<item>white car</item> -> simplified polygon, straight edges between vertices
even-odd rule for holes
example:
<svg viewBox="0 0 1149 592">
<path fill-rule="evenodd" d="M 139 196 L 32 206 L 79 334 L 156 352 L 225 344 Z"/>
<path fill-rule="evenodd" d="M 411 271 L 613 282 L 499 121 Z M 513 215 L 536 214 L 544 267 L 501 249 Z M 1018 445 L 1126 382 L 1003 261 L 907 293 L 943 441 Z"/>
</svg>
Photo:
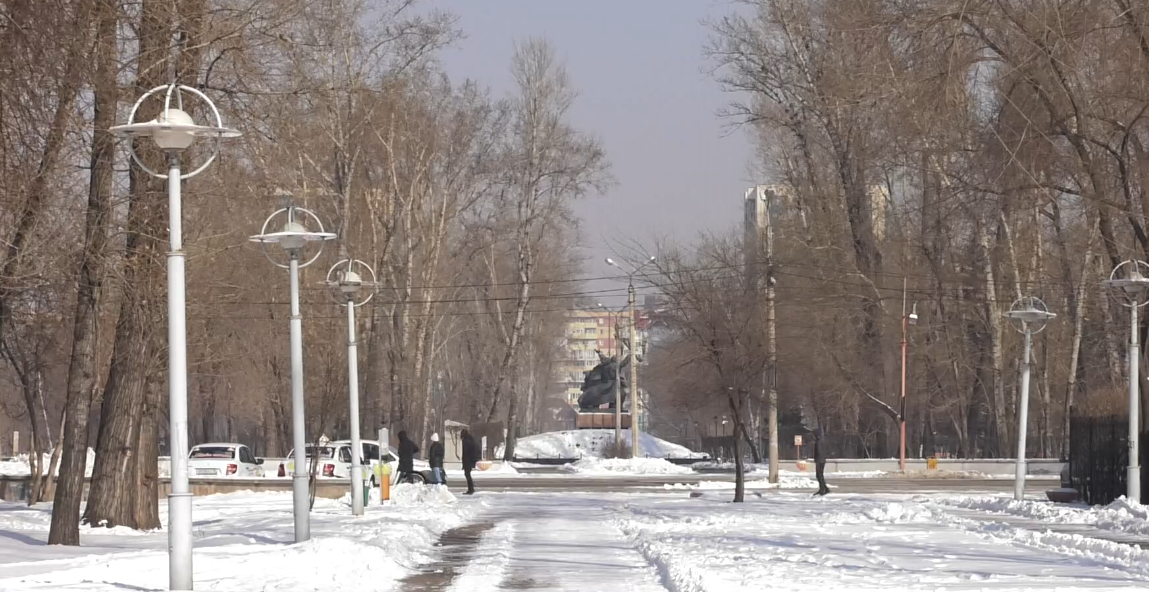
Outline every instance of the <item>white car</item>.
<svg viewBox="0 0 1149 592">
<path fill-rule="evenodd" d="M 351 440 L 339 440 L 318 447 L 318 462 L 316 466 L 316 475 L 328 478 L 350 478 L 351 456 Z M 362 456 L 364 464 L 373 467 L 382 460 L 390 466 L 392 483 L 396 482 L 398 475 L 398 451 L 393 447 L 388 447 L 381 460 L 380 455 L 380 447 L 377 440 L 360 440 L 363 451 Z M 430 480 L 430 465 L 425 461 L 414 459 L 413 464 L 415 482 L 422 483 Z M 283 477 L 290 476 L 294 471 L 294 449 L 287 455 L 287 460 L 279 465 L 278 476 Z M 378 485 L 373 470 L 368 469 L 365 476 L 372 487 Z M 317 447 L 313 445 L 307 445 L 307 457 L 309 461 L 314 458 Z"/>
<path fill-rule="evenodd" d="M 194 446 L 190 451 L 188 459 L 188 471 L 189 477 L 221 477 L 254 478 L 263 476 L 262 460 L 255 457 L 247 446 L 236 443 L 207 443 Z"/>
</svg>

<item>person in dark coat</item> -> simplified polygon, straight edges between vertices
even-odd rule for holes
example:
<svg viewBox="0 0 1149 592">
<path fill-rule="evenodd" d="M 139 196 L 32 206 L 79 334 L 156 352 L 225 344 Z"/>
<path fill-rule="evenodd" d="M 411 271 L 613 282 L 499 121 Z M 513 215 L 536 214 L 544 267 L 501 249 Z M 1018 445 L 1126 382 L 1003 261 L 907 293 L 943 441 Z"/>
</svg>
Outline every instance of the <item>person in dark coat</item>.
<svg viewBox="0 0 1149 592">
<path fill-rule="evenodd" d="M 446 484 L 445 476 L 444 463 L 445 450 L 437 433 L 433 433 L 431 437 L 431 442 L 428 453 L 429 459 L 428 458 L 432 473 L 432 484 Z"/>
<path fill-rule="evenodd" d="M 814 453 L 816 469 L 816 478 L 819 484 L 819 488 L 815 495 L 823 496 L 831 492 L 825 481 L 825 468 L 826 462 L 825 447 L 822 441 L 821 432 L 820 428 L 813 433 L 814 441 Z"/>
<path fill-rule="evenodd" d="M 400 431 L 398 435 L 399 442 L 398 449 L 398 472 L 399 470 L 398 482 L 414 483 L 414 470 L 413 465 L 414 455 L 419 452 L 419 448 L 413 441 L 409 439 L 405 431 Z"/>
<path fill-rule="evenodd" d="M 462 463 L 467 483 L 467 490 L 465 493 L 469 495 L 475 493 L 472 471 L 476 466 L 480 456 L 480 450 L 473 437 L 468 430 L 464 429 L 461 433 L 462 451 Z"/>
</svg>

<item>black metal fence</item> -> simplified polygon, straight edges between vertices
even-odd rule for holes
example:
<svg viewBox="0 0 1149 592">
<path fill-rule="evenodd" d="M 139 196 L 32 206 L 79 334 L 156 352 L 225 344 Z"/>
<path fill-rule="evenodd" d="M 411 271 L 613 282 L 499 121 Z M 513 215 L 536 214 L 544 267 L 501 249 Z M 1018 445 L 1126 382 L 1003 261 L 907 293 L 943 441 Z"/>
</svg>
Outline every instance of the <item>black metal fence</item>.
<svg viewBox="0 0 1149 592">
<path fill-rule="evenodd" d="M 1128 458 L 1128 417 L 1121 415 L 1091 416 L 1075 416 L 1071 417 L 1069 468 L 1072 487 L 1078 491 L 1082 500 L 1090 504 L 1107 504 L 1126 494 Z M 1149 450 L 1149 432 L 1140 436 L 1141 479 L 1143 484 L 1141 503 L 1149 502 L 1145 486 L 1149 484 L 1149 467 L 1146 462 L 1146 455 Z"/>
</svg>

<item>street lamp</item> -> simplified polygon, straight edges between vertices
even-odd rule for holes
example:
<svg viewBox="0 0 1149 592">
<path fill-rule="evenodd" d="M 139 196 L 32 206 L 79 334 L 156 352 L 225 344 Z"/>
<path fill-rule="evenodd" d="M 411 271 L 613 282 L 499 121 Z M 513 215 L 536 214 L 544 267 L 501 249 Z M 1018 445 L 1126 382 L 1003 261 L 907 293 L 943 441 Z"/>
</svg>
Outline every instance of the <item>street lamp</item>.
<svg viewBox="0 0 1149 592">
<path fill-rule="evenodd" d="M 637 346 L 635 300 L 635 289 L 633 283 L 633 277 L 642 269 L 656 260 L 652 255 L 648 260 L 641 265 L 633 268 L 629 274 L 612 259 L 608 257 L 604 261 L 609 265 L 615 267 L 627 275 L 628 283 L 628 301 L 630 318 L 629 323 L 629 337 L 631 354 L 630 373 L 630 386 L 632 390 L 631 403 L 631 413 L 632 457 L 638 457 L 640 453 L 639 434 L 639 416 L 640 402 L 637 373 Z"/>
<path fill-rule="evenodd" d="M 322 243 L 337 237 L 334 233 L 325 232 L 319 218 L 309 210 L 295 206 L 289 206 L 275 211 L 265 221 L 259 234 L 251 236 L 249 240 L 259 243 L 268 259 L 277 267 L 289 269 L 290 283 L 290 324 L 292 411 L 294 458 L 293 486 L 294 528 L 295 542 L 304 542 L 310 538 L 309 513 L 308 475 L 306 466 L 302 332 L 302 320 L 299 307 L 299 269 L 312 263 L 322 254 Z M 289 264 L 285 265 L 273 259 L 266 249 L 267 244 L 279 244 L 289 255 Z M 320 248 L 311 258 L 301 263 L 303 248 L 310 242 L 320 242 Z M 286 216 L 286 221 L 279 232 L 267 232 L 271 222 L 281 214 Z M 308 230 L 299 220 L 298 215 L 312 219 L 319 228 L 317 232 Z"/>
<path fill-rule="evenodd" d="M 1018 436 L 1015 466 L 1015 499 L 1019 501 L 1023 499 L 1027 466 L 1026 457 L 1027 429 L 1032 335 L 1041 332 L 1049 321 L 1056 317 L 1056 314 L 1049 312 L 1043 302 L 1035 297 L 1023 297 L 1015 301 L 1005 316 L 1015 322 L 1015 327 L 1025 335 L 1022 369 L 1020 401 L 1018 412 Z"/>
<path fill-rule="evenodd" d="M 325 283 L 330 287 L 336 289 L 343 300 L 342 304 L 347 307 L 348 323 L 348 373 L 350 438 L 352 451 L 351 482 L 352 508 L 354 516 L 362 515 L 364 511 L 362 461 L 362 450 L 359 431 L 359 405 L 355 308 L 369 302 L 374 297 L 374 288 L 378 285 L 375 273 L 371 267 L 362 261 L 354 259 L 345 259 L 336 263 L 329 269 Z M 356 302 L 356 295 L 364 287 L 370 288 L 370 293 L 360 302 Z M 355 272 L 356 268 L 367 271 L 371 281 L 365 281 L 360 273 Z"/>
<path fill-rule="evenodd" d="M 1131 316 L 1131 329 L 1129 351 L 1129 379 L 1128 394 L 1129 420 L 1127 484 L 1127 499 L 1140 502 L 1141 497 L 1139 451 L 1139 330 L 1138 309 L 1148 302 L 1142 302 L 1142 296 L 1149 287 L 1149 278 L 1145 277 L 1143 270 L 1149 270 L 1149 263 L 1138 260 L 1127 260 L 1117 265 L 1112 271 L 1108 280 L 1103 281 L 1104 286 L 1120 290 L 1125 297 L 1124 305 L 1130 308 Z M 1126 278 L 1119 278 L 1120 270 L 1129 265 Z"/>
<path fill-rule="evenodd" d="M 233 138 L 242 135 L 238 130 L 224 127 L 218 111 L 210 99 L 200 91 L 190 87 L 173 83 L 150 89 L 133 105 L 126 124 L 109 128 L 112 134 L 130 139 L 150 138 L 166 156 L 168 168 L 166 175 L 146 166 L 130 141 L 128 147 L 132 160 L 150 176 L 167 180 L 168 190 L 170 250 L 167 254 L 167 273 L 169 404 L 169 451 L 171 458 L 171 479 L 169 499 L 169 587 L 174 590 L 191 590 L 193 584 L 192 561 L 192 498 L 188 478 L 186 305 L 185 298 L 185 256 L 182 246 L 181 180 L 195 176 L 206 169 L 218 156 L 223 138 Z M 197 168 L 189 173 L 181 173 L 180 153 L 194 144 L 201 137 L 215 139 L 211 155 Z M 211 113 L 214 125 L 198 125 L 190 115 L 183 110 L 183 96 L 185 92 L 201 100 Z M 160 98 L 162 92 L 163 110 L 151 121 L 136 123 L 135 117 L 142 103 L 150 97 Z"/>
</svg>

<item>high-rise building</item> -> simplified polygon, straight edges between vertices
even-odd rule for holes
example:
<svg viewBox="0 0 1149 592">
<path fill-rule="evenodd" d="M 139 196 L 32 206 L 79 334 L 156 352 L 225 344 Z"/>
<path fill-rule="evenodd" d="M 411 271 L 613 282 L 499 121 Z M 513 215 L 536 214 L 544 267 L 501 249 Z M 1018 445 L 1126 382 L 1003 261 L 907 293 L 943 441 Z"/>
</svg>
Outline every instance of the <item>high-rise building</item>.
<svg viewBox="0 0 1149 592">
<path fill-rule="evenodd" d="M 589 371 L 600 362 L 596 349 L 608 357 L 618 354 L 618 348 L 623 346 L 623 342 L 628 336 L 627 313 L 621 314 L 599 310 L 575 310 L 568 313 L 563 348 L 564 355 L 558 367 L 558 381 L 563 386 L 568 402 L 573 405 L 577 405 L 585 375 Z M 636 313 L 639 318 L 636 328 L 638 340 L 638 352 L 642 352 L 645 341 L 648 322 L 647 315 L 639 309 Z M 616 323 L 622 335 L 615 332 Z"/>
</svg>

